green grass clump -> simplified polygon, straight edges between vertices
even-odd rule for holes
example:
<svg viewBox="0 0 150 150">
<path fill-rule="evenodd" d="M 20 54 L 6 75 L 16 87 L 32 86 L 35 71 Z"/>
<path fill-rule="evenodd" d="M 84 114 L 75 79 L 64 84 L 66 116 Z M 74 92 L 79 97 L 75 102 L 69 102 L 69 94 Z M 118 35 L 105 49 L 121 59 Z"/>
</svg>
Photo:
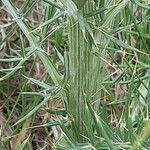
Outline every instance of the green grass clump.
<svg viewBox="0 0 150 150">
<path fill-rule="evenodd" d="M 105 0 L 81 0 L 42 0 L 10 1 L 2 0 L 0 14 L 1 37 L 0 46 L 0 105 L 1 109 L 0 114 L 1 132 L 0 149 L 62 149 L 66 150 L 91 149 L 110 149 L 114 150 L 125 149 L 150 149 L 150 134 L 149 123 L 150 105 L 149 101 L 150 93 L 149 87 L 150 73 L 149 63 L 150 35 L 150 4 L 148 1 L 130 0 L 115 1 Z"/>
</svg>

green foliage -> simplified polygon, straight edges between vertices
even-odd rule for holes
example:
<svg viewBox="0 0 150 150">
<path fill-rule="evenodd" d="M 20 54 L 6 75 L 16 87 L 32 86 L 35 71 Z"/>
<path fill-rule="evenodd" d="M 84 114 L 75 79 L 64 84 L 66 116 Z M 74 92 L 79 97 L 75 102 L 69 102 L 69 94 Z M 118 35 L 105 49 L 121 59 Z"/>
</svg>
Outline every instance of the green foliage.
<svg viewBox="0 0 150 150">
<path fill-rule="evenodd" d="M 33 2 L 31 0 L 23 1 L 19 4 L 14 1 L 10 1 L 2 0 L 3 9 L 6 16 L 1 15 L 7 23 L 6 28 L 2 21 L 0 48 L 0 65 L 0 98 L 3 107 L 0 113 L 0 121 L 2 130 L 0 142 L 3 149 L 8 149 L 7 145 L 12 143 L 11 136 L 21 133 L 27 120 L 31 120 L 29 131 L 25 137 L 21 137 L 20 149 L 33 149 L 33 133 L 35 128 L 43 128 L 46 133 L 44 138 L 48 144 L 49 148 L 65 150 L 96 149 L 102 150 L 107 149 L 117 150 L 122 149 L 150 149 L 150 131 L 149 126 L 150 104 L 150 86 L 149 82 L 150 78 L 149 74 L 150 70 L 149 61 L 150 37 L 149 14 L 150 4 L 148 1 L 128 0 L 119 1 L 103 0 L 100 1 L 96 0 L 45 0 L 41 1 L 37 0 Z M 43 115 L 45 119 L 39 124 L 36 118 Z M 60 106 L 55 105 L 52 107 L 48 106 L 55 101 L 59 101 Z M 61 130 L 58 137 L 58 132 L 56 129 L 58 125 Z M 9 134 L 4 131 L 9 128 Z M 33 61 L 27 70 L 30 61 Z M 20 40 L 13 41 L 15 37 Z M 48 138 L 55 142 L 49 142 Z M 54 119 L 50 118 L 53 114 Z M 53 132 L 51 135 L 49 129 Z"/>
</svg>

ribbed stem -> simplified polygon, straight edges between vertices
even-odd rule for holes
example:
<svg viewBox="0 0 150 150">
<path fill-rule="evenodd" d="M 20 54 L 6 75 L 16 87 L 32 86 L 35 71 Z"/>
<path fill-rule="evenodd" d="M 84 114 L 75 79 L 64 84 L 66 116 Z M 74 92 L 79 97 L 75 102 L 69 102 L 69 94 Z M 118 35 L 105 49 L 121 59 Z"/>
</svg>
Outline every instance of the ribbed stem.
<svg viewBox="0 0 150 150">
<path fill-rule="evenodd" d="M 89 118 L 85 118 L 85 106 L 86 108 L 85 100 L 85 98 L 87 102 L 90 99 L 89 96 L 90 75 L 90 58 L 92 54 L 90 52 L 92 47 L 90 41 L 90 37 L 89 33 L 85 30 L 85 37 L 83 31 L 82 32 L 79 24 L 77 19 L 76 21 L 74 18 L 70 18 L 70 22 L 69 27 L 70 28 L 69 33 L 69 46 L 70 70 L 70 97 L 68 103 L 68 110 L 73 120 L 73 125 L 77 139 L 80 143 L 84 141 L 82 135 L 86 136 L 87 135 L 86 130 L 84 126 L 84 122 Z M 91 6 L 90 2 L 88 0 L 87 2 L 82 11 L 80 12 L 88 12 Z"/>
</svg>

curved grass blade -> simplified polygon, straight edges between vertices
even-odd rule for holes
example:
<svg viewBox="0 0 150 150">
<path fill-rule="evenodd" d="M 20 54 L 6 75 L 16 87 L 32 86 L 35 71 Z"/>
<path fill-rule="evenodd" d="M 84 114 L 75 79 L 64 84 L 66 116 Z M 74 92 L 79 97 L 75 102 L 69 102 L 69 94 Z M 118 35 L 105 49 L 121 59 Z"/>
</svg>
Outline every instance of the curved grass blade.
<svg viewBox="0 0 150 150">
<path fill-rule="evenodd" d="M 60 88 L 56 90 L 53 95 L 51 94 L 45 97 L 43 101 L 39 104 L 27 114 L 15 123 L 13 126 L 15 126 L 25 120 L 32 116 L 35 112 L 39 110 L 41 106 L 42 106 L 47 102 L 51 99 L 50 98 L 54 97 L 54 95 L 58 94 L 58 92 L 62 89 Z"/>
<path fill-rule="evenodd" d="M 61 77 L 60 75 L 48 57 L 45 53 L 41 53 L 41 51 L 43 51 L 39 46 L 38 48 L 38 43 L 37 39 L 34 35 L 29 33 L 28 29 L 22 20 L 17 14 L 13 7 L 9 1 L 2 0 L 3 3 L 6 7 L 9 12 L 13 17 L 20 28 L 25 35 L 26 37 L 30 43 L 33 49 L 37 50 L 36 53 L 39 57 L 43 63 L 45 67 L 50 75 L 54 83 L 57 85 L 61 84 Z M 7 76 L 3 77 L 3 79 L 5 79 L 11 76 L 16 70 L 15 71 L 8 74 Z M 2 80 L 1 78 L 0 82 Z"/>
<path fill-rule="evenodd" d="M 15 31 L 16 31 L 18 26 L 16 25 L 14 25 L 12 29 L 8 32 L 4 39 L 3 38 L 0 42 L 0 46 L 10 38 L 13 36 L 14 32 Z"/>
<path fill-rule="evenodd" d="M 59 18 L 64 15 L 64 12 L 61 12 L 55 16 L 51 19 L 46 21 L 38 27 L 31 31 L 30 33 L 40 29 L 47 25 L 51 24 L 53 22 Z"/>
<path fill-rule="evenodd" d="M 49 4 L 61 10 L 64 10 L 64 8 L 55 2 L 50 0 L 43 0 L 44 2 Z"/>
<path fill-rule="evenodd" d="M 149 54 L 139 50 L 139 49 L 133 47 L 115 38 L 110 35 L 104 31 L 102 30 L 104 29 L 97 29 L 102 33 L 113 42 L 121 47 L 125 48 L 126 49 L 140 53 L 145 55 L 149 55 Z"/>
<path fill-rule="evenodd" d="M 27 139 L 25 139 L 19 147 L 19 150 L 24 150 L 26 145 L 28 141 L 30 136 L 28 136 Z"/>
<path fill-rule="evenodd" d="M 65 9 L 67 12 L 69 17 L 73 17 L 76 21 L 77 19 L 77 13 L 78 9 L 74 2 L 71 0 L 60 0 L 60 2 L 64 5 Z"/>
<path fill-rule="evenodd" d="M 98 134 L 103 136 L 105 139 L 110 148 L 110 149 L 114 150 L 118 149 L 117 148 L 114 144 L 112 140 L 113 139 L 110 139 L 104 127 L 103 128 L 103 124 L 99 118 L 99 117 L 93 109 L 89 103 L 87 103 L 88 107 L 92 117 L 95 124 L 96 129 Z"/>
<path fill-rule="evenodd" d="M 67 119 L 63 119 L 63 120 L 56 121 L 52 121 L 41 125 L 29 127 L 30 128 L 35 128 L 46 127 L 50 127 L 55 126 L 66 123 L 68 120 Z"/>
<path fill-rule="evenodd" d="M 21 61 L 23 59 L 21 58 L 6 58 L 4 59 L 0 59 L 0 62 L 12 62 Z"/>
<path fill-rule="evenodd" d="M 17 68 L 7 68 L 9 69 L 0 69 L 0 72 L 6 72 L 6 73 L 14 70 L 15 69 Z M 16 69 L 18 69 L 18 70 L 23 68 L 23 66 L 21 66 Z M 4 80 L 5 80 L 5 79 L 4 78 Z"/>
<path fill-rule="evenodd" d="M 45 94 L 44 94 L 40 92 L 22 92 L 19 94 L 25 95 L 38 96 L 45 97 Z"/>
<path fill-rule="evenodd" d="M 69 57 L 67 52 L 65 50 L 64 55 L 64 59 L 65 73 L 63 79 L 63 87 L 65 87 L 69 79 Z"/>
<path fill-rule="evenodd" d="M 85 17 L 91 17 L 101 13 L 107 10 L 107 8 L 106 7 L 102 7 L 98 9 L 88 13 L 89 14 L 85 14 Z"/>
<path fill-rule="evenodd" d="M 43 88 L 47 89 L 51 89 L 52 87 L 47 84 L 46 84 L 43 82 L 32 78 L 26 77 L 28 76 L 23 75 L 24 77 L 32 82 L 37 85 Z"/>
<path fill-rule="evenodd" d="M 0 81 L 2 81 L 8 79 L 10 77 L 17 71 L 21 68 L 22 68 L 23 63 L 28 59 L 25 59 L 27 58 L 23 59 L 19 62 L 17 66 L 13 68 L 13 70 L 2 77 L 1 76 Z"/>
<path fill-rule="evenodd" d="M 132 2 L 133 2 L 139 6 L 143 8 L 148 9 L 150 10 L 150 4 L 148 1 L 149 4 L 144 4 L 139 2 L 139 0 L 132 0 Z"/>
</svg>

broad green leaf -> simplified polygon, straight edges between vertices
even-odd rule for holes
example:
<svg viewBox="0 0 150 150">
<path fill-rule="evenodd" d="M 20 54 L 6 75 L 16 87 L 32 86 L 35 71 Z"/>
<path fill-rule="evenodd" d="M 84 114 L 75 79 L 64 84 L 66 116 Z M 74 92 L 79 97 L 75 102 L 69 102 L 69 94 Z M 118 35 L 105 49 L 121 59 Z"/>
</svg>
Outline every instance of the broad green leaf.
<svg viewBox="0 0 150 150">
<path fill-rule="evenodd" d="M 55 47 L 59 50 L 60 47 L 63 41 L 63 29 L 62 28 L 58 29 L 55 33 L 55 39 L 54 37 L 55 41 Z"/>
</svg>

